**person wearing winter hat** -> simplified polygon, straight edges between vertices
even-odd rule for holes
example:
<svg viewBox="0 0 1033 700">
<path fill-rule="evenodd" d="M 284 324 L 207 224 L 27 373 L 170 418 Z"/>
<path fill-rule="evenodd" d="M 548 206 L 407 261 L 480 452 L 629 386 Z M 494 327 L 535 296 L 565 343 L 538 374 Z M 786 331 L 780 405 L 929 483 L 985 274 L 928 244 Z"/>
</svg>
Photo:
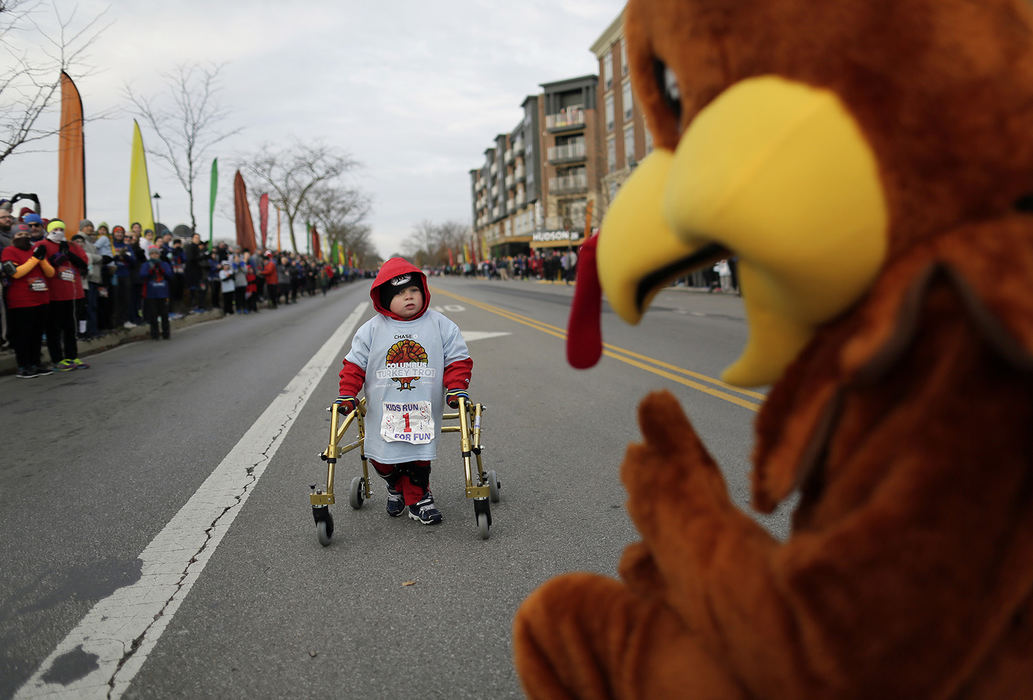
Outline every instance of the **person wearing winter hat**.
<svg viewBox="0 0 1033 700">
<path fill-rule="evenodd" d="M 72 240 L 82 246 L 83 250 L 87 257 L 88 265 L 87 271 L 82 275 L 85 297 L 77 303 L 79 331 L 80 336 L 84 339 L 96 337 L 99 333 L 99 314 L 100 289 L 102 281 L 103 257 L 99 252 L 93 242 L 96 238 L 95 230 L 91 221 L 85 219 L 80 222 L 80 231 L 73 236 Z"/>
<path fill-rule="evenodd" d="M 31 212 L 22 216 L 22 223 L 24 223 L 30 227 L 30 241 L 36 241 L 41 240 L 45 234 L 44 224 L 42 218 L 37 214 Z"/>
<path fill-rule="evenodd" d="M 364 388 L 367 404 L 366 425 L 374 428 L 366 432 L 364 449 L 376 471 L 387 482 L 387 514 L 396 518 L 408 507 L 409 517 L 425 526 L 442 523 L 442 515 L 435 504 L 429 485 L 431 461 L 436 458 L 436 440 L 444 403 L 456 408 L 461 397 L 467 399 L 473 362 L 457 325 L 442 314 L 429 308 L 429 293 L 424 273 L 403 258 L 393 258 L 384 263 L 371 287 L 370 296 L 377 314 L 356 331 L 340 372 L 339 395 L 333 403 L 345 414 L 357 408 L 359 390 Z"/>
<path fill-rule="evenodd" d="M 50 299 L 46 332 L 47 344 L 52 364 L 56 370 L 63 372 L 89 368 L 88 364 L 78 358 L 76 300 L 84 298 L 82 278 L 88 267 L 87 256 L 80 244 L 69 242 L 65 235 L 65 223 L 59 219 L 53 219 L 48 223 L 46 238 L 38 244 L 44 247 L 47 260 L 55 270 L 55 275 L 48 283 Z"/>
<path fill-rule="evenodd" d="M 235 290 L 234 273 L 231 260 L 227 259 L 219 263 L 220 267 L 219 271 L 220 289 L 224 315 L 230 315 L 234 314 L 234 294 Z"/>
<path fill-rule="evenodd" d="M 111 281 L 111 286 L 113 298 L 113 327 L 131 328 L 135 326 L 132 321 L 130 296 L 131 292 L 131 275 L 130 268 L 136 262 L 126 240 L 126 233 L 124 227 L 116 224 L 112 229 L 112 254 L 114 269 Z"/>
<path fill-rule="evenodd" d="M 29 378 L 51 374 L 51 368 L 41 362 L 41 343 L 46 321 L 49 301 L 48 282 L 56 272 L 47 260 L 45 246 L 37 245 L 34 250 L 30 238 L 30 227 L 21 222 L 14 227 L 11 245 L 0 252 L 0 261 L 5 279 L 5 298 L 8 314 L 10 339 L 14 347 L 17 366 L 17 378 Z"/>
<path fill-rule="evenodd" d="M 169 301 L 170 283 L 173 273 L 171 266 L 167 261 L 161 259 L 161 251 L 158 246 L 153 245 L 148 248 L 148 261 L 140 267 L 140 279 L 144 285 L 144 316 L 150 325 L 150 335 L 153 340 L 158 340 L 159 319 L 161 323 L 161 338 L 170 339 Z"/>
</svg>

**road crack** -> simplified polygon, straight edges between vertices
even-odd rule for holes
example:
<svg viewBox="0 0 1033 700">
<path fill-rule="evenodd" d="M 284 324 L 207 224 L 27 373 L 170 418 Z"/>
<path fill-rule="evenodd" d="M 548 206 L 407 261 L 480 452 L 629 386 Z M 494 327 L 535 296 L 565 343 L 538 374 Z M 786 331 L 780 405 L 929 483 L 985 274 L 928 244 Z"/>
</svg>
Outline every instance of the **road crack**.
<svg viewBox="0 0 1033 700">
<path fill-rule="evenodd" d="M 262 464 L 271 460 L 271 452 L 281 436 L 294 423 L 294 418 L 307 400 L 307 395 L 298 398 L 291 410 L 286 413 L 279 427 L 273 434 L 266 445 L 260 453 L 260 458 L 252 464 L 244 469 L 245 481 L 241 486 L 239 493 L 234 496 L 234 502 L 224 508 L 221 512 L 204 530 L 205 540 L 190 558 L 175 584 L 175 589 L 162 605 L 151 621 L 138 636 L 130 642 L 107 682 L 108 687 L 107 696 L 110 700 L 113 696 L 118 676 L 122 669 L 138 651 L 155 623 L 163 618 L 167 609 L 178 597 L 193 567 L 212 541 L 212 533 L 226 514 L 240 506 L 249 489 L 258 481 L 254 471 Z"/>
</svg>

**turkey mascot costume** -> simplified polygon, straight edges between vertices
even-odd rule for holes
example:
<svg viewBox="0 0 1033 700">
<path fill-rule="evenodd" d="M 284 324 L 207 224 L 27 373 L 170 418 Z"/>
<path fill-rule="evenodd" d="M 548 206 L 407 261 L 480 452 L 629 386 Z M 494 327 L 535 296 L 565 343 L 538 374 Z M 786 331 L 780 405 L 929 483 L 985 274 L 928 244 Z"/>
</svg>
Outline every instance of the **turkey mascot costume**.
<svg viewBox="0 0 1033 700">
<path fill-rule="evenodd" d="M 514 622 L 515 659 L 525 690 L 531 698 L 1033 698 L 1033 215 L 1033 5 L 1027 0 L 630 0 L 624 14 L 633 85 L 657 146 L 622 189 L 582 258 L 567 350 L 573 365 L 587 368 L 599 357 L 599 291 L 624 320 L 636 322 L 659 287 L 684 271 L 735 255 L 738 259 L 750 340 L 724 379 L 739 385 L 773 385 L 756 423 L 752 506 L 766 514 L 797 491 L 792 533 L 780 542 L 731 503 L 722 475 L 672 395 L 653 392 L 638 406 L 643 442 L 629 447 L 622 466 L 628 510 L 642 538 L 623 553 L 618 579 L 574 573 L 549 581 L 525 600 Z"/>
</svg>

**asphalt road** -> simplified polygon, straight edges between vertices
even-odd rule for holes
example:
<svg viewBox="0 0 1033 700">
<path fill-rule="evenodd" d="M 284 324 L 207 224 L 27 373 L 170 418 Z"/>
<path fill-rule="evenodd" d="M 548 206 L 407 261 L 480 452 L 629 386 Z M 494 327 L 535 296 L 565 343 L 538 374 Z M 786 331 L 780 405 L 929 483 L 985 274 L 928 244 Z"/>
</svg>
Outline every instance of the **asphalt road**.
<svg viewBox="0 0 1033 700">
<path fill-rule="evenodd" d="M 324 549 L 316 540 L 307 488 L 326 476 L 318 454 L 327 444 L 329 402 L 336 396 L 336 374 L 355 323 L 372 315 L 364 282 L 285 308 L 191 326 L 166 341 L 134 343 L 91 357 L 92 368 L 28 381 L 0 377 L 5 442 L 0 474 L 0 697 L 198 697 L 521 697 L 510 642 L 511 620 L 520 602 L 541 582 L 564 571 L 585 570 L 614 575 L 622 547 L 636 538 L 617 473 L 626 444 L 638 438 L 634 405 L 649 390 L 673 391 L 725 472 L 733 498 L 746 507 L 753 418 L 763 394 L 736 392 L 711 381 L 735 357 L 747 338 L 740 298 L 665 290 L 639 327 L 624 326 L 606 309 L 603 336 L 611 349 L 596 368 L 579 372 L 566 365 L 562 336 L 573 288 L 561 285 L 433 278 L 432 304 L 455 320 L 468 338 L 474 361 L 473 398 L 488 406 L 484 421 L 485 467 L 497 470 L 502 486 L 489 541 L 480 540 L 465 492 L 457 435 L 444 435 L 431 483 L 446 522 L 433 528 L 385 515 L 383 485 L 360 511 L 347 506 L 346 485 L 360 468 L 354 452 L 338 465 L 334 542 Z M 759 521 L 780 537 L 788 530 L 784 512 Z M 141 632 L 124 633 L 111 618 L 147 620 Z M 115 664 L 96 649 L 114 647 Z"/>
</svg>

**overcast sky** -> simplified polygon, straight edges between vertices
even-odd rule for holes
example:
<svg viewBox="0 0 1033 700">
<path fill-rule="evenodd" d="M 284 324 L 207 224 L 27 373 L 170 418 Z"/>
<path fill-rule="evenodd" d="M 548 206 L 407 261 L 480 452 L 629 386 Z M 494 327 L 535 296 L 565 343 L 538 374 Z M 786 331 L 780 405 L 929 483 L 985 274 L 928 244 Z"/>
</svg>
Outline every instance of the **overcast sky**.
<svg viewBox="0 0 1033 700">
<path fill-rule="evenodd" d="M 212 151 L 195 186 L 195 217 L 206 238 L 210 157 L 219 157 L 220 177 L 214 236 L 232 239 L 232 161 L 268 143 L 290 143 L 295 137 L 341 147 L 363 164 L 353 182 L 373 196 L 373 239 L 382 257 L 397 252 L 414 225 L 423 220 L 471 222 L 468 170 L 479 167 L 496 134 L 511 131 L 522 118 L 520 103 L 542 83 L 598 72 L 598 64 L 589 47 L 619 14 L 623 0 L 526 0 L 517 4 L 492 0 L 320 0 L 298 3 L 232 0 L 183 0 L 173 3 L 80 0 L 77 11 L 78 24 L 107 8 L 109 26 L 88 53 L 93 74 L 73 77 L 82 96 L 86 117 L 113 110 L 111 118 L 86 123 L 87 214 L 96 223 L 127 224 L 130 153 L 133 117 L 122 93 L 127 84 L 140 95 L 159 97 L 168 91 L 161 77 L 181 64 L 222 63 L 220 102 L 233 110 L 225 126 L 243 130 Z M 40 194 L 45 215 L 56 215 L 56 138 L 41 145 L 47 152 L 11 156 L 0 165 L 0 192 L 5 198 L 21 190 Z M 185 190 L 161 161 L 148 157 L 151 191 L 160 193 L 159 215 L 167 226 L 190 222 Z M 52 23 L 53 7 L 44 4 L 38 20 Z M 141 121 L 145 144 L 150 148 L 157 140 Z M 57 113 L 44 117 L 56 126 Z M 248 188 L 257 200 L 257 182 Z M 73 4 L 60 0 L 62 13 Z"/>
</svg>

